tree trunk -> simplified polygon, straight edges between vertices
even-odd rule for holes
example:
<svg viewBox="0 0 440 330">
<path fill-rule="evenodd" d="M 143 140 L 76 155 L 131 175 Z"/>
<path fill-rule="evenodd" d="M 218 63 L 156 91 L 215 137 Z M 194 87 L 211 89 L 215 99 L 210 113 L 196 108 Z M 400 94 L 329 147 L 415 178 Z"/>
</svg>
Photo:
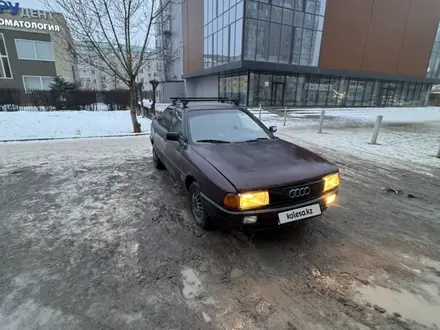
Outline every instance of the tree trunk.
<svg viewBox="0 0 440 330">
<path fill-rule="evenodd" d="M 153 88 L 152 103 L 151 108 L 154 113 L 155 113 L 156 105 L 156 93 L 157 85 L 154 85 L 152 86 Z"/>
<path fill-rule="evenodd" d="M 131 105 L 130 112 L 133 128 L 133 132 L 136 133 L 140 133 L 141 131 L 141 125 L 137 120 L 137 104 L 136 85 L 134 84 L 133 83 L 130 87 Z"/>
</svg>

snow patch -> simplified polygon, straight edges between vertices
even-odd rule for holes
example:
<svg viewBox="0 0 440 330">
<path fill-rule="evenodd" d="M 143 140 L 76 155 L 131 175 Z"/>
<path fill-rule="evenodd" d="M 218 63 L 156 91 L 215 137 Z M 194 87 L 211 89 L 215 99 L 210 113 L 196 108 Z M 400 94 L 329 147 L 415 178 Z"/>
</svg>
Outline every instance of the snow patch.
<svg viewBox="0 0 440 330">
<path fill-rule="evenodd" d="M 22 112 L 0 112 L 0 141 L 26 140 L 39 139 L 56 139 L 119 136 L 130 135 L 133 131 L 129 111 L 71 111 L 29 112 L 26 111 Z M 150 119 L 138 117 L 143 133 L 149 133 L 151 123 Z"/>
</svg>

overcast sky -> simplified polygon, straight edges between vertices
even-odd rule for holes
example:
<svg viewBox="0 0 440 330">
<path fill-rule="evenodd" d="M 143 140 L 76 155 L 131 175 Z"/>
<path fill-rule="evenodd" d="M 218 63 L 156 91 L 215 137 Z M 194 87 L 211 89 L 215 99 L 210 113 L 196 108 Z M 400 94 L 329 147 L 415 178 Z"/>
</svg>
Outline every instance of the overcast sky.
<svg viewBox="0 0 440 330">
<path fill-rule="evenodd" d="M 14 1 L 20 3 L 20 7 L 25 8 L 37 9 L 44 10 L 46 9 L 44 4 L 43 1 L 39 0 L 16 0 Z"/>
</svg>

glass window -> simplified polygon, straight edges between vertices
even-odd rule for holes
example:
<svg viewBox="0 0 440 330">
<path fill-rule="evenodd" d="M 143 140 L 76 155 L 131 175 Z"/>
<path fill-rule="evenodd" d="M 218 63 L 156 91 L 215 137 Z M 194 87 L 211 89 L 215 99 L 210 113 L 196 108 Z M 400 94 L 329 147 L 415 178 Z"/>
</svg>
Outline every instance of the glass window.
<svg viewBox="0 0 440 330">
<path fill-rule="evenodd" d="M 288 64 L 290 59 L 291 48 L 292 42 L 292 26 L 288 26 L 284 25 L 282 27 L 281 38 L 280 55 L 279 59 L 279 63 L 283 63 Z"/>
<path fill-rule="evenodd" d="M 2 33 L 0 33 L 0 55 L 3 56 L 7 56 L 6 46 L 5 44 L 4 37 Z"/>
<path fill-rule="evenodd" d="M 340 82 L 339 78 L 335 79 L 330 79 L 329 93 L 328 100 L 327 104 L 325 105 L 332 106 L 337 106 L 338 104 L 338 90 Z"/>
<path fill-rule="evenodd" d="M 240 77 L 238 76 L 233 76 L 231 79 L 231 98 L 235 100 L 238 100 L 239 98 L 239 81 Z"/>
<path fill-rule="evenodd" d="M 412 102 L 412 105 L 415 106 L 419 105 L 420 96 L 421 88 L 421 84 L 416 84 L 415 90 Z"/>
<path fill-rule="evenodd" d="M 218 33 L 218 40 L 217 38 L 218 46 L 218 54 L 217 52 L 218 58 L 217 56 L 218 65 L 222 65 L 223 63 L 223 30 L 220 30 Z"/>
<path fill-rule="evenodd" d="M 229 23 L 231 23 L 235 22 L 236 18 L 235 16 L 236 14 L 235 8 L 233 8 L 228 11 L 229 19 Z"/>
<path fill-rule="evenodd" d="M 158 121 L 158 123 L 166 129 L 168 129 L 168 127 L 172 119 L 174 110 L 169 108 L 168 108 L 164 110 L 161 116 Z"/>
<path fill-rule="evenodd" d="M 212 60 L 213 66 L 217 66 L 218 64 L 218 33 L 215 33 L 213 36 L 213 62 Z"/>
<path fill-rule="evenodd" d="M 337 92 L 335 94 L 335 102 L 336 106 L 340 107 L 341 106 L 345 106 L 346 102 L 347 94 L 348 83 L 348 79 L 346 78 L 341 78 L 340 81 Z"/>
<path fill-rule="evenodd" d="M 240 78 L 240 85 L 239 92 L 240 100 L 240 104 L 245 105 L 247 100 L 247 90 L 248 78 L 247 74 L 245 75 L 241 75 Z"/>
<path fill-rule="evenodd" d="M 359 80 L 357 86 L 356 94 L 355 99 L 355 106 L 362 106 L 364 93 L 365 92 L 366 82 L 361 80 Z"/>
<path fill-rule="evenodd" d="M 242 54 L 242 39 L 243 23 L 242 19 L 241 19 L 236 22 L 236 27 L 235 44 L 235 48 L 234 46 L 235 52 L 235 61 L 239 61 Z"/>
<path fill-rule="evenodd" d="M 12 72 L 11 72 L 9 60 L 6 45 L 4 40 L 4 36 L 1 32 L 0 35 L 0 79 L 8 79 L 12 78 Z"/>
<path fill-rule="evenodd" d="M 245 41 L 245 52 L 244 56 L 246 60 L 255 60 L 256 52 L 256 44 L 257 24 L 257 20 L 250 19 L 246 19 L 245 23 L 246 25 L 245 30 L 246 34 Z"/>
<path fill-rule="evenodd" d="M 400 106 L 400 98 L 403 86 L 403 83 L 398 82 L 397 84 L 396 82 L 396 87 L 393 99 L 393 106 Z"/>
<path fill-rule="evenodd" d="M 310 76 L 308 77 L 307 90 L 308 88 L 306 95 L 307 95 L 306 100 L 306 106 L 316 106 L 319 84 L 319 77 Z"/>
<path fill-rule="evenodd" d="M 282 23 L 285 24 L 289 25 L 293 25 L 293 10 L 288 9 L 284 9 L 283 12 L 283 18 Z"/>
<path fill-rule="evenodd" d="M 236 23 L 232 23 L 230 26 L 230 32 L 229 47 L 230 57 L 230 61 L 235 61 L 235 39 Z"/>
<path fill-rule="evenodd" d="M 208 67 L 210 67 L 212 66 L 213 56 L 213 38 L 214 37 L 210 36 L 207 38 L 208 58 Z"/>
<path fill-rule="evenodd" d="M 259 19 L 270 21 L 270 16 L 271 10 L 270 12 L 271 7 L 270 5 L 262 3 L 259 3 Z"/>
<path fill-rule="evenodd" d="M 24 86 L 26 91 L 41 90 L 42 90 L 41 77 L 37 77 L 25 76 L 24 78 L 23 76 Z"/>
<path fill-rule="evenodd" d="M 314 18 L 315 16 L 311 14 L 305 14 L 304 23 L 304 27 L 309 29 L 313 29 L 314 27 Z"/>
<path fill-rule="evenodd" d="M 288 106 L 290 105 L 291 106 L 295 105 L 295 101 L 297 85 L 297 77 L 295 76 L 286 76 L 286 80 L 284 96 L 284 104 Z"/>
<path fill-rule="evenodd" d="M 258 18 L 258 3 L 254 1 L 248 0 L 246 4 L 246 17 L 253 18 Z"/>
<path fill-rule="evenodd" d="M 294 40 L 293 47 L 292 64 L 299 65 L 300 63 L 300 59 L 301 49 L 302 39 L 303 29 L 299 28 L 295 28 Z"/>
<path fill-rule="evenodd" d="M 278 7 L 272 6 L 271 16 L 271 20 L 272 22 L 281 23 L 282 21 L 282 12 L 283 12 L 282 8 Z"/>
<path fill-rule="evenodd" d="M 295 105 L 297 106 L 301 106 L 305 105 L 306 95 L 306 77 L 304 76 L 299 76 L 298 79 L 297 85 L 296 98 Z"/>
<path fill-rule="evenodd" d="M 251 72 L 249 78 L 249 105 L 253 105 L 254 106 L 259 105 L 259 99 L 258 95 L 259 85 L 259 75 L 260 74 Z"/>
<path fill-rule="evenodd" d="M 34 60 L 36 59 L 36 55 L 35 51 L 34 42 L 30 40 L 21 40 L 17 39 L 16 42 L 18 58 L 21 59 L 27 59 Z"/>
<path fill-rule="evenodd" d="M 265 21 L 258 21 L 257 42 L 257 49 L 256 60 L 259 61 L 267 61 L 268 59 L 269 36 L 269 31 L 270 23 Z"/>
<path fill-rule="evenodd" d="M 364 106 L 369 106 L 371 101 L 372 96 L 374 87 L 374 81 L 368 81 L 366 84 L 364 98 L 362 104 Z"/>
<path fill-rule="evenodd" d="M 180 133 L 182 129 L 182 115 L 179 111 L 175 111 L 175 113 L 173 117 L 170 125 L 168 130 L 169 132 Z"/>
<path fill-rule="evenodd" d="M 317 3 L 316 5 L 317 0 L 307 0 L 306 7 L 305 11 L 311 13 L 315 13 L 316 11 L 316 7 Z"/>
<path fill-rule="evenodd" d="M 379 106 L 379 95 L 381 87 L 381 82 L 379 81 L 375 81 L 375 85 L 373 91 L 372 99 L 371 101 L 371 105 L 369 106 Z"/>
<path fill-rule="evenodd" d="M 204 0 L 204 24 L 205 26 L 208 22 L 208 0 Z"/>
<path fill-rule="evenodd" d="M 295 11 L 294 14 L 294 26 L 301 27 L 303 27 L 304 23 L 304 13 L 302 12 Z"/>
<path fill-rule="evenodd" d="M 23 76 L 23 80 L 24 86 L 26 92 L 37 90 L 49 90 L 50 86 L 53 81 L 53 77 L 28 76 Z"/>
<path fill-rule="evenodd" d="M 323 16 L 325 15 L 326 5 L 327 0 L 319 0 L 316 6 L 316 13 Z"/>
<path fill-rule="evenodd" d="M 263 105 L 269 105 L 271 104 L 271 100 L 272 80 L 272 75 L 260 74 L 259 87 L 259 102 Z"/>
<path fill-rule="evenodd" d="M 304 11 L 306 6 L 306 0 L 296 0 L 295 3 L 296 1 L 295 9 L 300 11 Z"/>
<path fill-rule="evenodd" d="M 283 0 L 272 0 L 272 4 L 279 6 L 283 6 Z"/>
<path fill-rule="evenodd" d="M 328 101 L 329 89 L 330 83 L 330 79 L 326 78 L 320 78 L 320 81 L 318 89 L 317 106 L 326 106 Z"/>
<path fill-rule="evenodd" d="M 229 45 L 229 26 L 223 30 L 223 63 L 227 63 L 230 61 L 229 57 L 230 52 Z"/>
<path fill-rule="evenodd" d="M 293 9 L 295 4 L 295 0 L 284 0 L 284 7 Z"/>
<path fill-rule="evenodd" d="M 268 61 L 270 62 L 274 62 L 274 63 L 278 62 L 280 43 L 281 25 L 276 23 L 270 23 L 270 35 L 269 52 Z"/>
<path fill-rule="evenodd" d="M 232 143 L 237 142 L 242 142 L 251 140 L 255 140 L 259 138 L 270 138 L 267 134 L 253 118 L 241 110 L 237 109 L 238 110 L 226 110 L 196 111 L 190 113 L 189 123 L 189 127 L 191 134 L 191 138 L 194 142 L 206 140 L 215 140 L 228 142 Z"/>
<path fill-rule="evenodd" d="M 311 50 L 313 34 L 312 30 L 303 29 L 303 37 L 301 49 L 300 64 L 301 65 L 309 65 Z"/>
<path fill-rule="evenodd" d="M 243 16 L 243 1 L 242 1 L 238 3 L 237 2 L 236 9 L 236 17 L 237 19 L 241 19 Z"/>
<path fill-rule="evenodd" d="M 219 82 L 219 97 L 226 97 L 226 78 L 224 77 L 220 77 Z"/>
<path fill-rule="evenodd" d="M 313 50 L 312 51 L 312 56 L 310 65 L 313 66 L 318 66 L 320 51 L 322 35 L 322 32 L 318 31 L 319 32 L 314 31 L 313 34 L 313 40 L 314 44 L 312 46 Z"/>
</svg>

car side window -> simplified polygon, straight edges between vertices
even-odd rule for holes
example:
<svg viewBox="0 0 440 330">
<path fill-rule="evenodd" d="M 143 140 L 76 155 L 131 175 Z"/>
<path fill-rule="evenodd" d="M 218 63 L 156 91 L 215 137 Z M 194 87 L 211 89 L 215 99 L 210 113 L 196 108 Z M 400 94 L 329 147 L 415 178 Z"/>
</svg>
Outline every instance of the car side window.
<svg viewBox="0 0 440 330">
<path fill-rule="evenodd" d="M 158 123 L 166 129 L 167 129 L 172 119 L 173 115 L 173 110 L 168 108 L 163 111 L 162 116 L 158 119 Z"/>
<path fill-rule="evenodd" d="M 178 111 L 176 111 L 172 119 L 170 126 L 168 130 L 170 132 L 177 132 L 177 133 L 181 132 L 182 128 L 182 114 Z"/>
</svg>

